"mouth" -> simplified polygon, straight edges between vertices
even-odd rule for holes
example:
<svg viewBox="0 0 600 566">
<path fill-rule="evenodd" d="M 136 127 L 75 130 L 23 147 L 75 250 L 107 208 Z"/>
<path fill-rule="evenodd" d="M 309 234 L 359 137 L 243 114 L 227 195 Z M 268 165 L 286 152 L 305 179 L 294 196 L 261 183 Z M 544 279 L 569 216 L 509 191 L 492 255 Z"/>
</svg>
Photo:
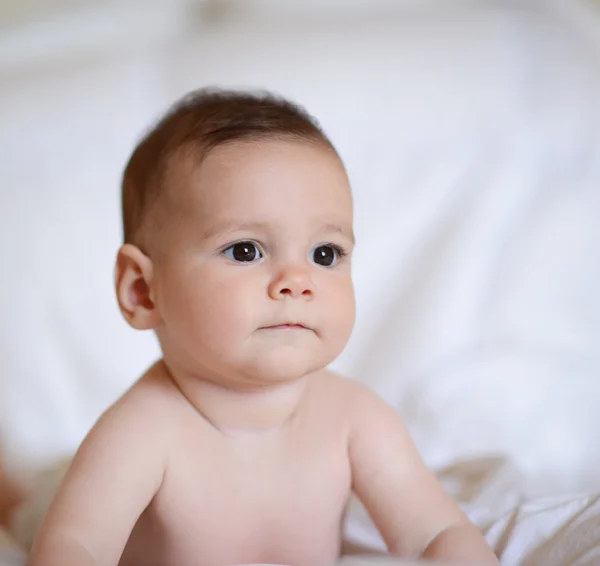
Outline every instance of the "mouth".
<svg viewBox="0 0 600 566">
<path fill-rule="evenodd" d="M 299 323 L 283 323 L 285 324 L 266 326 L 260 329 L 267 330 L 280 330 L 284 331 L 301 330 L 311 330 L 306 326 Z"/>
</svg>

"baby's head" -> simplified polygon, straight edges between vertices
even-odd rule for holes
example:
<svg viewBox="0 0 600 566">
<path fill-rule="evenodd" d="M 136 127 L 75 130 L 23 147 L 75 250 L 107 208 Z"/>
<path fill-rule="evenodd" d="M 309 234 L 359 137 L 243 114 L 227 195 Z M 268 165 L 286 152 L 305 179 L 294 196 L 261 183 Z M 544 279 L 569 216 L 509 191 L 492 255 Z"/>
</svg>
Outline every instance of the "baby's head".
<svg viewBox="0 0 600 566">
<path fill-rule="evenodd" d="M 121 311 L 133 328 L 155 330 L 169 368 L 232 386 L 254 386 L 290 380 L 323 368 L 337 357 L 347 342 L 354 323 L 355 310 L 350 264 L 353 243 L 351 194 L 345 169 L 331 143 L 309 115 L 289 102 L 267 94 L 206 90 L 192 93 L 176 104 L 137 146 L 125 170 L 122 187 L 124 243 L 117 256 L 116 287 Z"/>
</svg>

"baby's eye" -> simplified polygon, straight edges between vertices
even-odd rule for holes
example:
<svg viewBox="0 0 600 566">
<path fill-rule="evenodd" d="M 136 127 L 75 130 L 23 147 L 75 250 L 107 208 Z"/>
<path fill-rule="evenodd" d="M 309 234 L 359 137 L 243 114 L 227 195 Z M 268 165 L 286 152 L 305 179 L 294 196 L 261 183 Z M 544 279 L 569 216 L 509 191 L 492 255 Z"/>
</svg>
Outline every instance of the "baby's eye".
<svg viewBox="0 0 600 566">
<path fill-rule="evenodd" d="M 312 255 L 312 259 L 316 264 L 327 267 L 335 265 L 345 254 L 341 248 L 333 245 L 320 245 L 313 250 Z"/>
<path fill-rule="evenodd" d="M 248 241 L 239 242 L 232 245 L 223 251 L 225 256 L 237 262 L 252 262 L 262 257 L 262 254 L 255 243 Z"/>
</svg>

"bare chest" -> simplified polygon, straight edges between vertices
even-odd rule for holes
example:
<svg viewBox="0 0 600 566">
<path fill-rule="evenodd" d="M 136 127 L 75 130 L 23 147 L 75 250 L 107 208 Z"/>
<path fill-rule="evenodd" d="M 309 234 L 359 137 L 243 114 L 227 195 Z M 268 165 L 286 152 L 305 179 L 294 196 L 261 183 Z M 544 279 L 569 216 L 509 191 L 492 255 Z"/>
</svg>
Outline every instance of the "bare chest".
<svg viewBox="0 0 600 566">
<path fill-rule="evenodd" d="M 140 520 L 129 543 L 137 547 L 136 556 L 142 547 L 146 563 L 151 564 L 149 553 L 161 563 L 221 565 L 247 563 L 310 564 L 332 562 L 338 555 L 341 536 L 341 525 L 350 490 L 351 479 L 346 447 L 341 436 L 329 433 L 315 439 L 309 434 L 286 437 L 243 437 L 225 440 L 200 438 L 194 439 L 202 444 L 202 450 L 193 450 L 181 444 L 174 449 L 161 490 Z"/>
</svg>

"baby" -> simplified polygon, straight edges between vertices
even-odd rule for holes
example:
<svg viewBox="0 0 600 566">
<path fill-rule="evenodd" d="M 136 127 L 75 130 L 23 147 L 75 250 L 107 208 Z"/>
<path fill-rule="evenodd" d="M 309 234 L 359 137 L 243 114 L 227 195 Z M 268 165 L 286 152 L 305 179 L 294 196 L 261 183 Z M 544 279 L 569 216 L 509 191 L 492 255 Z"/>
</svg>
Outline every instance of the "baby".
<svg viewBox="0 0 600 566">
<path fill-rule="evenodd" d="M 325 368 L 341 353 L 351 333 L 356 313 L 350 267 L 354 243 L 352 198 L 346 171 L 332 144 L 310 116 L 288 101 L 266 94 L 205 90 L 193 92 L 172 108 L 136 148 L 124 172 L 122 191 L 124 242 L 116 261 L 116 292 L 123 317 L 134 329 L 153 329 L 164 354 L 98 421 L 79 449 L 39 532 L 29 562 L 29 566 L 138 565 L 216 566 L 251 563 L 321 566 L 334 563 L 339 556 L 343 517 L 352 490 L 365 505 L 393 555 L 477 564 L 498 564 L 493 552 L 421 461 L 407 431 L 393 410 L 365 387 L 332 374 Z"/>
</svg>

